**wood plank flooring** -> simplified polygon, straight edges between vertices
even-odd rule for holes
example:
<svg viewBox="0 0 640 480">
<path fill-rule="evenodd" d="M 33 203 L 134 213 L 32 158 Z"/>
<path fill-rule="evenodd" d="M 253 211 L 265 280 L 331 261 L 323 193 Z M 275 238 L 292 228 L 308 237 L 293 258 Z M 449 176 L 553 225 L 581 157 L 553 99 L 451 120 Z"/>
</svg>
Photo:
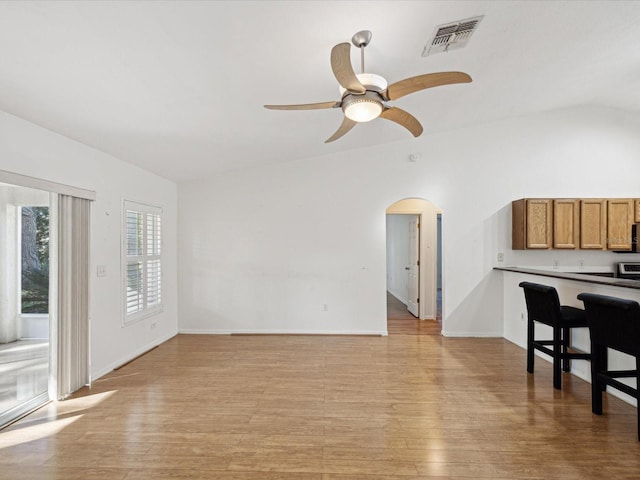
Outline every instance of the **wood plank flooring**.
<svg viewBox="0 0 640 480">
<path fill-rule="evenodd" d="M 552 388 L 550 363 L 537 360 L 535 375 L 526 374 L 524 350 L 502 339 L 447 338 L 435 335 L 393 335 L 386 337 L 294 336 L 233 336 L 179 335 L 63 402 L 50 404 L 0 433 L 0 478 L 15 480 L 73 479 L 160 480 L 214 479 L 227 480 L 291 480 L 546 479 L 638 479 L 640 475 L 640 443 L 636 438 L 636 408 L 607 395 L 604 417 L 591 415 L 589 384 L 565 373 L 561 393 Z"/>
<path fill-rule="evenodd" d="M 391 294 L 387 292 L 387 330 L 389 335 L 441 335 L 442 326 L 440 321 L 436 320 L 420 320 L 415 317 L 407 310 L 407 306 Z"/>
</svg>

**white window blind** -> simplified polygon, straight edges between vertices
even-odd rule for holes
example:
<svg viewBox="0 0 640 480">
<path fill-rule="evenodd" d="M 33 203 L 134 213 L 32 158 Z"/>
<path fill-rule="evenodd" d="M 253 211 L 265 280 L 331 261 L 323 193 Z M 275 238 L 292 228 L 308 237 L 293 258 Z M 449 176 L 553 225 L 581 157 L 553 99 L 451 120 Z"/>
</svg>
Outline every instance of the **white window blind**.
<svg viewBox="0 0 640 480">
<path fill-rule="evenodd" d="M 124 323 L 130 323 L 162 309 L 162 259 L 161 255 L 162 235 L 162 210 L 158 207 L 125 201 L 124 206 L 123 264 L 124 278 Z"/>
</svg>

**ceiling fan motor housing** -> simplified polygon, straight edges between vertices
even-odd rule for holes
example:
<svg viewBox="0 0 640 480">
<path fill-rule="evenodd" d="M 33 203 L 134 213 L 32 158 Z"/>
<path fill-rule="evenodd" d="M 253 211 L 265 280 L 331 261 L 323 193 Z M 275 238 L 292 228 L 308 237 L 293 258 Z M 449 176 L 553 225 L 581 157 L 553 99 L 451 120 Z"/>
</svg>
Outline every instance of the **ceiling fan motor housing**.
<svg viewBox="0 0 640 480">
<path fill-rule="evenodd" d="M 386 79 L 381 76 L 376 74 L 366 73 L 361 73 L 356 75 L 361 84 L 369 91 L 380 92 L 386 90 L 388 85 Z M 346 93 L 348 93 L 346 89 L 339 85 L 339 90 L 342 97 L 344 97 Z"/>
</svg>

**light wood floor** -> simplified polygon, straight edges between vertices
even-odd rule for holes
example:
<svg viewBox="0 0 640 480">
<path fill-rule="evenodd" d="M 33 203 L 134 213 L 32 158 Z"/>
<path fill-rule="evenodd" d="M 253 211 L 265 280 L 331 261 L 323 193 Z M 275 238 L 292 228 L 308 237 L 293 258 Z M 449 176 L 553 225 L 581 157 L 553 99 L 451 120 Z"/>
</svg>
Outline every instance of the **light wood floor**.
<svg viewBox="0 0 640 480">
<path fill-rule="evenodd" d="M 590 385 L 565 373 L 562 393 L 552 388 L 550 363 L 537 361 L 535 376 L 525 373 L 525 351 L 502 339 L 472 339 L 403 335 L 384 337 L 299 336 L 209 336 L 179 335 L 128 365 L 105 376 L 67 401 L 49 405 L 0 433 L 0 478 L 14 480 L 93 479 L 350 480 L 485 479 L 638 479 L 640 475 L 640 442 L 636 440 L 635 408 L 607 395 L 605 415 L 601 417 L 590 414 Z"/>
<path fill-rule="evenodd" d="M 387 329 L 389 335 L 440 335 L 442 330 L 442 326 L 439 320 L 420 320 L 415 317 L 407 310 L 407 306 L 391 294 L 387 292 Z"/>
</svg>

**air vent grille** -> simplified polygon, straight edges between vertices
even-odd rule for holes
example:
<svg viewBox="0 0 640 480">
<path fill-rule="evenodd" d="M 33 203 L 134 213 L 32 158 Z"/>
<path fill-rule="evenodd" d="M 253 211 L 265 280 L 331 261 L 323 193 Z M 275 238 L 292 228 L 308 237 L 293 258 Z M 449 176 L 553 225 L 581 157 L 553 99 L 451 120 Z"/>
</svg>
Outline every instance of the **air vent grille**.
<svg viewBox="0 0 640 480">
<path fill-rule="evenodd" d="M 423 58 L 430 55 L 464 47 L 484 16 L 479 16 L 459 21 L 449 23 L 437 26 L 435 30 L 431 41 L 426 44 L 422 53 Z"/>
</svg>

